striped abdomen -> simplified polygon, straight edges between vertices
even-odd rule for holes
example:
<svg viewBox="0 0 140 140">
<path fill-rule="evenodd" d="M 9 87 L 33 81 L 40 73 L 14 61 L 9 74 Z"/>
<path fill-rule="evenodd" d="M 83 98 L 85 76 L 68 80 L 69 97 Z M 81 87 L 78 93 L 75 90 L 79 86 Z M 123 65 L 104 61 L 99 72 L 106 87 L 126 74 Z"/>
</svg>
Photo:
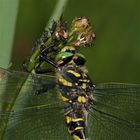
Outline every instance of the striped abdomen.
<svg viewBox="0 0 140 140">
<path fill-rule="evenodd" d="M 76 67 L 76 72 L 73 67 L 69 66 L 68 66 L 66 67 L 62 67 L 62 69 L 59 68 L 59 70 L 57 73 L 57 77 L 58 87 L 60 95 L 60 97 L 64 104 L 65 118 L 65 122 L 66 122 L 69 133 L 73 136 L 74 140 L 86 140 L 86 134 L 85 130 L 86 124 L 86 114 L 85 116 L 86 109 L 88 105 L 88 99 L 89 95 L 88 91 L 90 90 L 90 86 L 91 82 L 86 74 L 78 71 Z"/>
<path fill-rule="evenodd" d="M 72 112 L 67 113 L 65 117 L 65 119 L 68 129 L 69 133 L 72 135 L 75 140 L 86 140 L 85 129 L 85 125 L 86 127 L 85 123 L 85 119 L 83 111 L 82 114 L 79 110 L 79 113 L 77 109 L 77 112 L 73 112 L 73 109 Z"/>
</svg>

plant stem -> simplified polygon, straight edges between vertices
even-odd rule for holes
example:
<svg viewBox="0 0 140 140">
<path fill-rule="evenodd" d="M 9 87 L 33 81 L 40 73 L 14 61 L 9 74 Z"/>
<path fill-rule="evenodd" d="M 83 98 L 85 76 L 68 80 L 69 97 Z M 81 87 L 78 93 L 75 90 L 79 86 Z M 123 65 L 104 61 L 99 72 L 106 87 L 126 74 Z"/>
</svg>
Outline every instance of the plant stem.
<svg viewBox="0 0 140 140">
<path fill-rule="evenodd" d="M 19 0 L 15 0 L 11 1 L 7 0 L 0 0 L 0 58 L 1 56 L 0 61 L 0 67 L 7 68 L 9 64 L 11 56 L 12 49 L 14 36 L 16 23 L 17 16 L 18 10 Z"/>
<path fill-rule="evenodd" d="M 58 1 L 51 16 L 49 20 L 48 24 L 47 24 L 45 29 L 48 30 L 46 29 L 51 28 L 53 21 L 58 21 L 63 13 L 64 10 L 68 1 L 69 0 L 58 0 Z"/>
</svg>

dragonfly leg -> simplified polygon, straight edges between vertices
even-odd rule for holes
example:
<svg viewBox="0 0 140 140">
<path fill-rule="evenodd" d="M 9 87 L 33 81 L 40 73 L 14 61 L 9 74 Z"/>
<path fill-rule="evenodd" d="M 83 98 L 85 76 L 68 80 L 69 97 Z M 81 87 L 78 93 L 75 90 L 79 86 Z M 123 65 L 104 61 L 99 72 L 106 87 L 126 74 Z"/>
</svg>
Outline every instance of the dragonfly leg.
<svg viewBox="0 0 140 140">
<path fill-rule="evenodd" d="M 48 54 L 54 49 L 50 50 L 49 48 L 45 48 L 45 50 L 44 48 L 39 56 L 38 61 L 40 61 L 36 64 L 35 68 L 35 72 L 39 74 L 47 73 L 52 72 L 56 71 L 55 70 L 54 68 L 57 66 L 56 65 L 54 62 L 54 58 L 51 57 L 53 56 L 48 56 Z M 48 63 L 52 65 L 53 67 L 53 68 L 47 68 L 45 67 L 47 66 L 43 67 L 43 64 L 47 63 Z"/>
<path fill-rule="evenodd" d="M 48 56 L 40 55 L 40 61 L 43 62 L 44 61 L 50 64 L 54 67 L 56 67 L 56 65 L 53 60 L 51 60 Z"/>
<path fill-rule="evenodd" d="M 37 65 L 36 64 L 35 69 L 36 73 L 45 73 L 50 72 L 50 69 L 45 69 L 47 68 L 43 69 L 41 67 L 42 63 L 45 62 L 51 64 L 55 69 L 56 65 L 54 62 L 54 58 L 53 55 L 51 55 L 49 56 L 50 53 L 55 51 L 58 49 L 55 47 L 55 43 L 53 43 L 48 47 L 43 49 L 40 54 L 39 57 L 38 61 L 39 59 L 39 61 Z M 51 71 L 51 72 L 55 72 L 53 71 L 55 70 Z"/>
</svg>

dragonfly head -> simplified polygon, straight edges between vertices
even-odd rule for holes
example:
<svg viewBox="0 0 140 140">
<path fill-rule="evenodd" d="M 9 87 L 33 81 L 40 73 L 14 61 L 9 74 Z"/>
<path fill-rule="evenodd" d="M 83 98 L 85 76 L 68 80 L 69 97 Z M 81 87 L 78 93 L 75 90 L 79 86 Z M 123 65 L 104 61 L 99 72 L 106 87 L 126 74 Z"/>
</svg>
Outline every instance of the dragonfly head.
<svg viewBox="0 0 140 140">
<path fill-rule="evenodd" d="M 86 60 L 84 56 L 82 54 L 78 53 L 72 54 L 74 53 L 68 52 L 61 52 L 56 56 L 55 61 L 58 66 L 63 66 L 67 64 L 73 64 L 79 66 L 83 66 L 85 64 Z"/>
<path fill-rule="evenodd" d="M 75 64 L 79 66 L 79 65 L 82 66 L 85 64 L 86 60 L 85 56 L 80 53 L 76 53 L 73 57 L 72 59 Z"/>
<path fill-rule="evenodd" d="M 56 64 L 59 66 L 63 66 L 71 61 L 74 54 L 70 52 L 59 52 L 55 59 Z"/>
</svg>

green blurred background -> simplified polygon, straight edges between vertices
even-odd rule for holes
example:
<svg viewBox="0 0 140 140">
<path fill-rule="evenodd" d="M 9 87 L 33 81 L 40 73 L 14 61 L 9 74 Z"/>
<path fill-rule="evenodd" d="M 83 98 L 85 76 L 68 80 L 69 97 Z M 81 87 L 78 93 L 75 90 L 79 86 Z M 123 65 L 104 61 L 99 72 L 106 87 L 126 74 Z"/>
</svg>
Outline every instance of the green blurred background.
<svg viewBox="0 0 140 140">
<path fill-rule="evenodd" d="M 64 12 L 64 19 L 69 22 L 75 17 L 86 16 L 94 26 L 94 30 L 96 33 L 96 41 L 94 46 L 86 49 L 82 49 L 81 52 L 86 56 L 87 60 L 87 67 L 92 78 L 95 83 L 115 81 L 117 82 L 140 83 L 140 28 L 140 0 L 85 0 L 69 0 Z M 35 41 L 40 35 L 45 28 L 46 24 L 50 17 L 56 4 L 57 0 L 20 0 L 17 20 L 13 46 L 12 56 L 11 60 L 15 69 L 22 70 L 22 63 L 26 56 L 30 54 L 32 46 Z"/>
</svg>

